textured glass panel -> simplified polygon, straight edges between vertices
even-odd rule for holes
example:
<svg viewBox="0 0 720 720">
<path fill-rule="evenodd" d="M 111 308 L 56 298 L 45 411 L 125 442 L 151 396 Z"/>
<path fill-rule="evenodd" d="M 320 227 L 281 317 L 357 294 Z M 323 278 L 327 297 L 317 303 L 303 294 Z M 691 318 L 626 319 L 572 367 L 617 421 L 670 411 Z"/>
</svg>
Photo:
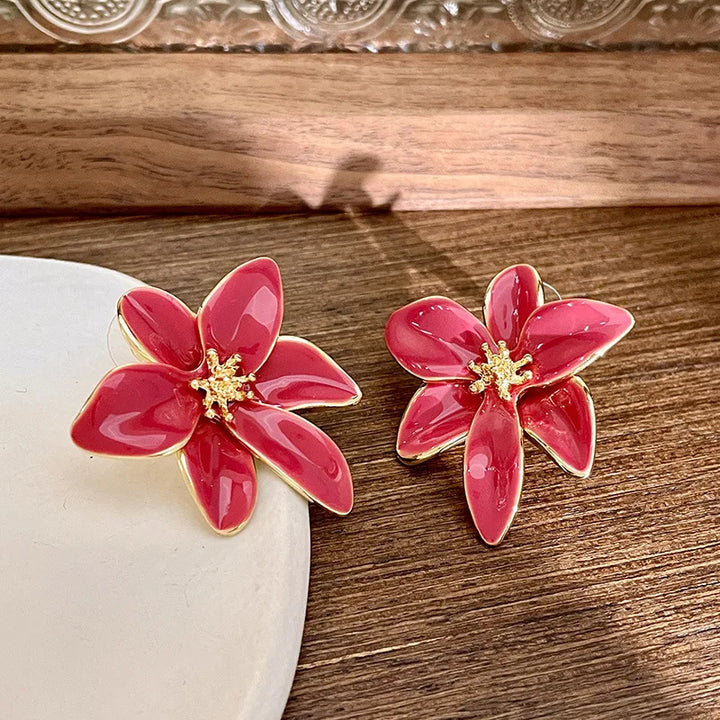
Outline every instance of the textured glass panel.
<svg viewBox="0 0 720 720">
<path fill-rule="evenodd" d="M 465 50 L 470 49 L 503 50 L 543 47 L 660 47 L 672 44 L 720 48 L 720 3 L 714 0 L 155 0 L 0 0 L 0 44 L 6 48 L 64 42 L 125 47 L 129 49 L 188 49 L 199 48 L 258 51 L 339 49 L 381 51 Z"/>
</svg>

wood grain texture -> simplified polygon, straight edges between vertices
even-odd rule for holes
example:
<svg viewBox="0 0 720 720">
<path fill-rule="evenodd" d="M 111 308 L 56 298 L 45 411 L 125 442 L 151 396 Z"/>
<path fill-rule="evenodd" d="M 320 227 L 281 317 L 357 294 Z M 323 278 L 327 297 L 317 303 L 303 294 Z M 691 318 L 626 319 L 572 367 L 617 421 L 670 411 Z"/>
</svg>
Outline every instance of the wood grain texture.
<svg viewBox="0 0 720 720">
<path fill-rule="evenodd" d="M 175 54 L 125 55 L 109 54 L 3 55 L 0 63 L 0 211 L 147 208 L 209 208 L 240 209 L 317 207 L 358 198 L 353 195 L 360 186 L 373 206 L 393 204 L 395 210 L 653 204 L 700 204 L 720 201 L 720 73 L 713 53 L 515 54 L 475 55 L 241 55 Z M 328 198 L 329 187 L 339 195 Z"/>
<path fill-rule="evenodd" d="M 720 208 L 667 208 L 387 214 L 308 214 L 300 216 L 0 220 L 0 251 L 99 263 L 167 288 L 195 306 L 223 273 L 252 256 L 271 254 L 282 267 L 286 293 L 285 331 L 312 339 L 334 356 L 358 380 L 366 395 L 359 407 L 307 412 L 348 453 L 356 484 L 356 507 L 346 519 L 312 508 L 312 574 L 304 646 L 285 720 L 699 720 L 720 718 L 720 248 Z M 418 296 L 442 292 L 479 312 L 487 281 L 501 268 L 519 261 L 532 263 L 564 296 L 583 295 L 622 305 L 634 312 L 638 324 L 628 337 L 582 374 L 594 394 L 599 428 L 596 466 L 587 481 L 563 475 L 541 451 L 528 445 L 526 486 L 515 526 L 499 549 L 487 549 L 477 538 L 462 495 L 462 450 L 456 449 L 424 465 L 408 469 L 396 461 L 393 450 L 398 419 L 419 382 L 399 368 L 384 348 L 382 330 L 390 311 Z M 179 479 L 178 502 L 192 503 Z"/>
</svg>

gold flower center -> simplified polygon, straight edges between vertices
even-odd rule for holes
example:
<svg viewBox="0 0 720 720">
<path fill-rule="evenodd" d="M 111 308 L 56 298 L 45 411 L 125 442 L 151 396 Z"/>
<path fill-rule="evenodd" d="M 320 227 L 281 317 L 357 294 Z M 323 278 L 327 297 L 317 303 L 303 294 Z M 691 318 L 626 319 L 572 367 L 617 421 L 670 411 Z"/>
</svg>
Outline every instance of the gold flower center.
<svg viewBox="0 0 720 720">
<path fill-rule="evenodd" d="M 486 357 L 486 362 L 480 363 L 473 361 L 468 362 L 468 368 L 480 378 L 469 385 L 471 393 L 480 393 L 493 384 L 496 386 L 499 397 L 505 400 L 511 400 L 510 387 L 514 385 L 521 385 L 532 378 L 532 372 L 528 370 L 518 373 L 519 369 L 532 362 L 532 358 L 528 353 L 518 361 L 512 360 L 508 349 L 504 341 L 498 341 L 499 353 L 493 353 L 486 342 L 481 346 Z"/>
<path fill-rule="evenodd" d="M 194 379 L 189 383 L 193 389 L 205 392 L 203 402 L 206 418 L 215 419 L 219 413 L 212 407 L 217 404 L 221 417 L 229 423 L 234 417 L 227 407 L 229 403 L 255 398 L 253 390 L 249 387 L 249 383 L 254 382 L 256 378 L 252 373 L 245 375 L 237 375 L 238 367 L 242 361 L 240 355 L 234 355 L 227 359 L 226 363 L 220 364 L 217 350 L 209 349 L 206 354 L 209 376 L 202 379 Z"/>
</svg>

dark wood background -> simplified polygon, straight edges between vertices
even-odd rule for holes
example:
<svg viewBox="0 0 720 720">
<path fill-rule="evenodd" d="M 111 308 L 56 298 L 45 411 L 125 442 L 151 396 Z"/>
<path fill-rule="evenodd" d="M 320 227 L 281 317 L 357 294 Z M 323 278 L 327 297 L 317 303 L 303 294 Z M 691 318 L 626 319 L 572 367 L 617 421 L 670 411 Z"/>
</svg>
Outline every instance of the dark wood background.
<svg viewBox="0 0 720 720">
<path fill-rule="evenodd" d="M 312 416 L 346 451 L 355 475 L 357 505 L 345 519 L 312 509 L 312 573 L 305 637 L 295 684 L 286 712 L 286 720 L 594 719 L 623 720 L 720 718 L 720 370 L 720 208 L 665 208 L 390 214 L 341 213 L 267 217 L 152 217 L 0 220 L 0 251 L 96 263 L 117 269 L 172 291 L 194 306 L 226 271 L 260 253 L 274 256 L 282 268 L 286 291 L 285 331 L 310 338 L 332 354 L 361 384 L 366 397 L 358 408 L 312 412 Z M 542 452 L 529 446 L 524 500 L 512 530 L 499 549 L 484 548 L 473 528 L 463 497 L 459 448 L 412 470 L 397 463 L 393 450 L 397 421 L 419 382 L 399 369 L 384 348 L 382 330 L 390 311 L 414 298 L 431 293 L 445 293 L 479 312 L 486 283 L 501 268 L 520 261 L 532 263 L 564 295 L 586 295 L 630 308 L 638 322 L 632 334 L 583 374 L 594 395 L 599 423 L 597 458 L 591 478 L 582 481 L 562 474 Z"/>
<path fill-rule="evenodd" d="M 720 203 L 720 76 L 716 54 L 696 52 L 529 53 L 369 54 L 84 53 L 4 54 L 0 63 L 0 207 L 2 211 L 111 209 L 120 212 L 140 212 L 139 208 L 222 208 L 230 211 L 318 207 L 329 185 L 337 191 L 362 181 L 376 205 L 392 200 L 395 210 L 695 204 Z"/>
</svg>

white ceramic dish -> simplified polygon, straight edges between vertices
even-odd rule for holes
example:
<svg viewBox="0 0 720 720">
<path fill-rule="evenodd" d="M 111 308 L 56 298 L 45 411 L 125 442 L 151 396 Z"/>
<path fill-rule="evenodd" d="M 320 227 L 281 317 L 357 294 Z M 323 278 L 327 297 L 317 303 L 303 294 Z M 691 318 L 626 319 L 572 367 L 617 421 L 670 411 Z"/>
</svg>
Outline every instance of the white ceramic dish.
<svg viewBox="0 0 720 720">
<path fill-rule="evenodd" d="M 236 537 L 220 537 L 211 532 L 192 500 L 173 457 L 144 460 L 93 459 L 73 446 L 67 433 L 71 421 L 98 380 L 113 364 L 106 339 L 118 296 L 139 282 L 127 276 L 94 266 L 39 259 L 0 257 L 0 489 L 0 716 L 4 720 L 277 720 L 282 714 L 297 663 L 306 606 L 310 548 L 307 503 L 265 466 L 258 465 L 258 503 L 249 525 Z"/>
</svg>

